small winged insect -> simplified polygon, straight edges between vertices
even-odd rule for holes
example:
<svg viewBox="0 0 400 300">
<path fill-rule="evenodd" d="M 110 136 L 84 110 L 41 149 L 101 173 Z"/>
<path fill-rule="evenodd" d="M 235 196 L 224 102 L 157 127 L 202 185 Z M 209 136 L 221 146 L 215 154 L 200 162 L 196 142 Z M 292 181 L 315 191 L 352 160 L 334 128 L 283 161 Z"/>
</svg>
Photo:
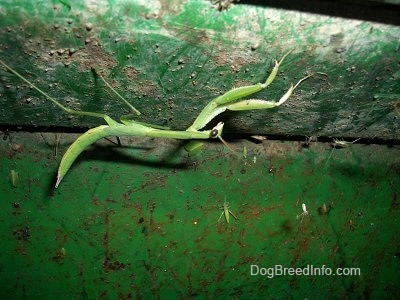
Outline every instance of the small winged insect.
<svg viewBox="0 0 400 300">
<path fill-rule="evenodd" d="M 325 164 L 325 168 L 328 163 L 335 149 L 341 149 L 349 147 L 350 145 L 355 143 L 356 142 L 362 138 L 357 138 L 357 139 L 351 142 L 345 141 L 342 139 L 338 139 L 334 138 L 333 141 L 332 146 L 332 150 Z"/>
<path fill-rule="evenodd" d="M 222 207 L 221 208 L 223 211 L 220 216 L 218 220 L 218 223 L 224 214 L 227 223 L 231 222 L 230 221 L 230 215 L 231 215 L 236 219 L 238 219 L 234 213 L 229 209 L 229 203 L 225 200 Z"/>
<path fill-rule="evenodd" d="M 306 205 L 305 203 L 302 203 L 302 213 L 298 214 L 296 217 L 296 219 L 301 219 L 301 223 L 303 221 L 304 217 L 308 216 L 312 216 L 311 215 L 307 210 Z"/>
</svg>

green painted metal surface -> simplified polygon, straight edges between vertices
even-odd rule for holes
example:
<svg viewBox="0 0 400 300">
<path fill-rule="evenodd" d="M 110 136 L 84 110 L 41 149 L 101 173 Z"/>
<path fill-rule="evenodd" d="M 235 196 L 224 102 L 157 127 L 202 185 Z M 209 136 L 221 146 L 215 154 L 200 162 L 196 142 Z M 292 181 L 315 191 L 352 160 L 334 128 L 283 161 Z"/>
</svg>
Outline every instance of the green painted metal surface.
<svg viewBox="0 0 400 300">
<path fill-rule="evenodd" d="M 70 8 L 65 1 L 26 1 L 16 5 L 14 1 L 3 1 L 0 5 L 0 57 L 65 104 L 74 108 L 105 112 L 115 117 L 127 113 L 126 109 L 91 71 L 91 67 L 99 70 L 121 94 L 143 113 L 142 120 L 181 129 L 186 128 L 196 116 L 198 111 L 213 97 L 238 85 L 260 82 L 265 79 L 275 58 L 279 58 L 290 49 L 295 49 L 282 67 L 282 71 L 270 89 L 256 96 L 265 99 L 279 99 L 291 84 L 306 74 L 316 74 L 313 78 L 304 83 L 287 105 L 274 112 L 268 111 L 228 114 L 226 132 L 296 135 L 374 137 L 398 140 L 399 120 L 399 50 L 400 30 L 396 26 L 248 5 L 235 5 L 219 13 L 209 1 L 107 1 L 96 3 L 89 1 L 70 1 Z M 68 116 L 9 73 L 2 70 L 0 85 L 1 100 L 0 115 L 2 124 L 49 126 L 84 127 L 98 125 L 101 121 L 88 118 L 77 118 Z"/>
<path fill-rule="evenodd" d="M 0 260 L 1 299 L 42 299 L 157 298 L 165 299 L 188 298 L 313 298 L 316 292 L 322 298 L 378 298 L 399 295 L 399 236 L 400 149 L 374 145 L 354 145 L 350 148 L 333 150 L 327 143 L 312 143 L 307 149 L 302 143 L 270 141 L 257 145 L 246 142 L 235 144 L 237 148 L 247 146 L 246 163 L 218 144 L 209 144 L 201 156 L 188 161 L 184 152 L 176 152 L 177 143 L 168 143 L 163 140 L 123 140 L 123 148 L 104 142 L 84 154 L 56 191 L 52 188 L 59 157 L 55 157 L 55 134 L 34 134 L 12 133 L 8 141 L 1 141 L 0 219 L 2 248 Z M 344 276 L 250 276 L 251 265 L 269 268 L 276 266 L 303 268 L 310 264 L 315 268 L 360 268 L 362 275 Z M 231 217 L 229 225 L 223 218 L 218 222 L 221 212 L 220 207 L 226 198 L 238 221 Z M 62 135 L 58 151 L 62 152 L 76 136 Z M 11 169 L 19 173 L 19 179 L 13 188 L 9 177 Z M 310 215 L 302 217 L 302 202 Z"/>
</svg>

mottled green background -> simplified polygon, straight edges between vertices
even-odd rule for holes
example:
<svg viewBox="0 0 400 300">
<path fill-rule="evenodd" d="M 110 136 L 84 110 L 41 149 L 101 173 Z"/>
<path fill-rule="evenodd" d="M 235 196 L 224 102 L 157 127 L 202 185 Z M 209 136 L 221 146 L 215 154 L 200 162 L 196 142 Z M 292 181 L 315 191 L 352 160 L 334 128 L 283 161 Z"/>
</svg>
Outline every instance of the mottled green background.
<svg viewBox="0 0 400 300">
<path fill-rule="evenodd" d="M 223 114 L 220 119 L 226 122 L 224 136 L 231 144 L 231 151 L 219 142 L 209 142 L 198 156 L 188 158 L 179 141 L 147 138 L 122 138 L 120 147 L 114 139 L 100 141 L 85 151 L 78 159 L 57 189 L 53 188 L 60 158 L 79 135 L 68 133 L 103 124 L 101 119 L 69 116 L 4 69 L 0 67 L 0 299 L 230 299 L 396 299 L 400 294 L 399 194 L 400 190 L 399 105 L 400 99 L 400 29 L 390 16 L 385 20 L 384 9 L 374 8 L 373 4 L 389 2 L 397 9 L 396 1 L 335 1 L 353 9 L 328 11 L 335 16 L 361 11 L 352 17 L 344 18 L 314 13 L 331 1 L 310 1 L 314 14 L 301 12 L 289 6 L 290 1 L 282 1 L 283 10 L 273 0 L 271 5 L 237 4 L 221 12 L 209 1 L 17 1 L 0 1 L 0 58 L 65 105 L 78 109 L 105 112 L 116 118 L 129 111 L 90 69 L 95 68 L 126 98 L 144 114 L 138 119 L 183 130 L 213 97 L 236 86 L 265 80 L 274 60 L 293 48 L 271 87 L 256 96 L 261 99 L 278 100 L 292 83 L 308 74 L 313 74 L 282 107 L 272 110 Z M 311 265 L 316 268 L 360 268 L 361 276 L 250 276 L 251 264 L 267 268 L 275 266 L 302 268 Z M 328 141 L 333 137 L 363 138 L 346 148 L 334 149 Z M 238 220 L 218 220 L 225 199 Z M 235 140 L 255 133 L 267 135 L 268 139 L 256 144 L 247 139 Z M 305 143 L 305 136 L 318 136 L 318 142 Z M 299 218 L 304 203 L 310 215 Z M 380 24 L 361 17 L 370 14 Z M 12 171 L 19 176 L 12 186 Z"/>
</svg>

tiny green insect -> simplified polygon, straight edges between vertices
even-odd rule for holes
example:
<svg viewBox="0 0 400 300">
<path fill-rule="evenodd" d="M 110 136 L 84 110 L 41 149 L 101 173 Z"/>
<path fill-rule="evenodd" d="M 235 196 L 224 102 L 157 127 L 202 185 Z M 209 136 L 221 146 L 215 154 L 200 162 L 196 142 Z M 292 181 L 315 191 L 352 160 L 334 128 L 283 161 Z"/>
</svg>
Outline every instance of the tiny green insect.
<svg viewBox="0 0 400 300">
<path fill-rule="evenodd" d="M 236 215 L 229 209 L 229 203 L 225 200 L 221 208 L 223 211 L 220 216 L 218 220 L 218 223 L 224 214 L 227 223 L 231 222 L 230 221 L 230 215 L 232 215 L 236 220 L 238 219 Z"/>
<path fill-rule="evenodd" d="M 11 170 L 10 173 L 11 186 L 15 188 L 18 186 L 19 179 L 19 175 L 17 171 L 13 170 Z"/>
</svg>

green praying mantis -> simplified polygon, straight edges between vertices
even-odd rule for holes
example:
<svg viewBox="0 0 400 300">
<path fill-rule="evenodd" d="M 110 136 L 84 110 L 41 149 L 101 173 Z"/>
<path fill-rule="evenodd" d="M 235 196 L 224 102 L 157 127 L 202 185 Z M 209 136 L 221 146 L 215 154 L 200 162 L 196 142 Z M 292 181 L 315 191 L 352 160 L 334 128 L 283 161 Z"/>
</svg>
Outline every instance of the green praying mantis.
<svg viewBox="0 0 400 300">
<path fill-rule="evenodd" d="M 208 123 L 218 115 L 227 110 L 236 111 L 241 111 L 259 109 L 267 109 L 277 107 L 281 105 L 288 99 L 299 84 L 312 75 L 307 76 L 299 80 L 296 85 L 292 84 L 288 91 L 277 102 L 255 99 L 249 99 L 237 101 L 260 91 L 266 88 L 272 83 L 276 76 L 279 68 L 286 57 L 292 51 L 290 51 L 283 56 L 279 62 L 275 60 L 274 67 L 265 82 L 231 89 L 227 92 L 215 98 L 208 103 L 189 127 L 185 130 L 181 131 L 168 129 L 160 126 L 134 121 L 128 116 L 122 116 L 119 123 L 107 115 L 102 113 L 73 110 L 65 106 L 35 85 L 0 59 L 0 64 L 8 70 L 67 113 L 82 116 L 90 116 L 104 119 L 107 125 L 103 125 L 90 129 L 73 142 L 62 157 L 58 170 L 55 186 L 57 188 L 78 156 L 88 147 L 95 142 L 102 138 L 113 136 L 141 136 L 163 138 L 169 138 L 187 140 L 193 140 L 185 146 L 189 153 L 197 151 L 201 146 L 200 140 L 213 139 L 218 138 L 222 141 L 222 132 L 224 124 L 220 122 L 210 130 L 202 130 Z M 101 78 L 106 84 L 110 88 L 132 109 L 139 115 L 141 113 L 134 108 L 105 81 L 103 77 L 99 74 Z"/>
</svg>

